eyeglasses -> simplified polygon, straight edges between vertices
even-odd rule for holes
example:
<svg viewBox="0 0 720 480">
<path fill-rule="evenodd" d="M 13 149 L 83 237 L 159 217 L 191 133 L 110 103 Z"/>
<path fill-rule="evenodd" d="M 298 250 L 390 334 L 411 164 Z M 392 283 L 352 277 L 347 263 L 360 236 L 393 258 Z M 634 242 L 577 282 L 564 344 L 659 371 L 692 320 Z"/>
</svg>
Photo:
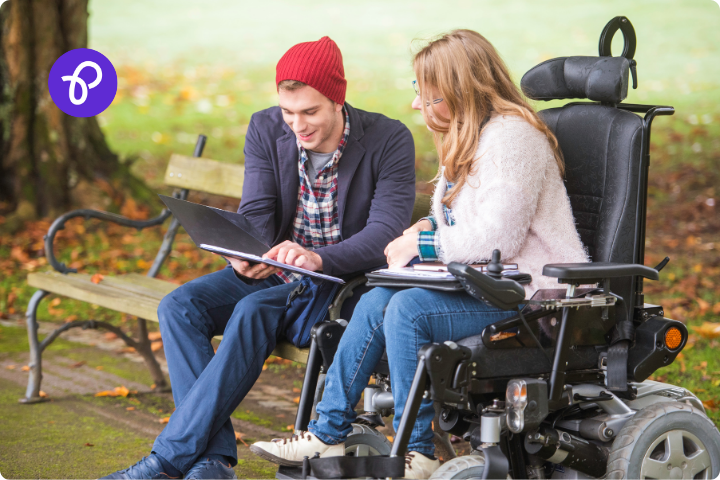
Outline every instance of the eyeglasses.
<svg viewBox="0 0 720 480">
<path fill-rule="evenodd" d="M 413 80 L 412 83 L 414 89 L 417 95 L 420 96 L 419 86 L 418 88 L 417 80 Z M 437 104 L 443 101 L 442 97 L 437 99 L 432 100 L 432 104 Z M 426 106 L 430 106 L 431 102 L 426 102 Z"/>
</svg>

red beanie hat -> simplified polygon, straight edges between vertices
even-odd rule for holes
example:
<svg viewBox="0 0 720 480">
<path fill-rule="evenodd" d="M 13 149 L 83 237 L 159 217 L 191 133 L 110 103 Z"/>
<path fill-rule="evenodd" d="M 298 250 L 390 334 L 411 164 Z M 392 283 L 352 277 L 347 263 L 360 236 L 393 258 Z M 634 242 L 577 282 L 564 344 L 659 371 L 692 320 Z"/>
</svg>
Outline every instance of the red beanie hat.
<svg viewBox="0 0 720 480">
<path fill-rule="evenodd" d="M 301 43 L 290 48 L 279 61 L 276 68 L 276 87 L 281 81 L 288 80 L 300 81 L 312 87 L 333 101 L 340 104 L 344 103 L 347 83 L 345 79 L 341 52 L 334 41 L 326 36 L 317 41 Z"/>
</svg>

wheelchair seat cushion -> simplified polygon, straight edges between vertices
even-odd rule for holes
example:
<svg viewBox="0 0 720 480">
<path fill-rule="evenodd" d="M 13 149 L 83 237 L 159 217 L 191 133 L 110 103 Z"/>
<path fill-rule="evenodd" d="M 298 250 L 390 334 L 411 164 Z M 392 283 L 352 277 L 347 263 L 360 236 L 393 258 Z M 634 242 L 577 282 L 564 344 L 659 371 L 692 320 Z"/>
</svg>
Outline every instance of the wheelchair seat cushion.
<svg viewBox="0 0 720 480">
<path fill-rule="evenodd" d="M 615 104 L 619 103 L 627 97 L 629 70 L 629 61 L 623 57 L 598 57 L 574 56 L 556 58 L 543 62 L 530 70 L 521 78 L 521 88 L 528 97 L 537 100 L 569 99 L 576 98 L 587 99 Z"/>
</svg>

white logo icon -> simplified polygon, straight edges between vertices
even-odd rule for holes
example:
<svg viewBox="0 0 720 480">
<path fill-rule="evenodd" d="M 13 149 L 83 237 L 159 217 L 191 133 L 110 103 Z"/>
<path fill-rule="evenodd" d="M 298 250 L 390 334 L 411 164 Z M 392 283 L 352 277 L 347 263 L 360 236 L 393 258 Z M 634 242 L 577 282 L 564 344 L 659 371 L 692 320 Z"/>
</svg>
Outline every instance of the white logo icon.
<svg viewBox="0 0 720 480">
<path fill-rule="evenodd" d="M 70 81 L 69 97 L 71 102 L 75 105 L 81 105 L 86 101 L 88 93 L 88 89 L 91 89 L 97 86 L 102 80 L 102 71 L 99 65 L 91 61 L 84 61 L 78 65 L 72 76 L 69 75 L 61 77 L 63 81 Z M 87 85 L 83 79 L 79 77 L 79 73 L 86 67 L 91 67 L 95 69 L 97 77 L 93 82 Z M 82 93 L 80 99 L 75 98 L 75 87 L 76 83 L 80 85 Z"/>
</svg>

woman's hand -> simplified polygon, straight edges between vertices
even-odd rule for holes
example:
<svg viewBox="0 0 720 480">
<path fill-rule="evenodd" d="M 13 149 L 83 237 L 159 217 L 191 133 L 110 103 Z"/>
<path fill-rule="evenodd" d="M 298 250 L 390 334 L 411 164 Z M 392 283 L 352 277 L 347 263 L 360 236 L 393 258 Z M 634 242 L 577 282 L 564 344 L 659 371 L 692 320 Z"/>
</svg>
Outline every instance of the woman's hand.
<svg viewBox="0 0 720 480">
<path fill-rule="evenodd" d="M 270 249 L 262 258 L 269 258 L 279 262 L 313 271 L 321 271 L 323 267 L 322 258 L 316 253 L 290 241 L 285 241 Z"/>
<path fill-rule="evenodd" d="M 402 235 L 406 235 L 412 233 L 423 231 L 432 231 L 432 224 L 428 219 L 422 219 L 404 231 Z"/>
<path fill-rule="evenodd" d="M 412 229 L 407 229 L 405 234 L 392 241 L 386 248 L 384 252 L 390 269 L 404 267 L 415 257 L 419 255 L 418 248 L 418 232 L 416 231 L 408 232 Z"/>
</svg>

